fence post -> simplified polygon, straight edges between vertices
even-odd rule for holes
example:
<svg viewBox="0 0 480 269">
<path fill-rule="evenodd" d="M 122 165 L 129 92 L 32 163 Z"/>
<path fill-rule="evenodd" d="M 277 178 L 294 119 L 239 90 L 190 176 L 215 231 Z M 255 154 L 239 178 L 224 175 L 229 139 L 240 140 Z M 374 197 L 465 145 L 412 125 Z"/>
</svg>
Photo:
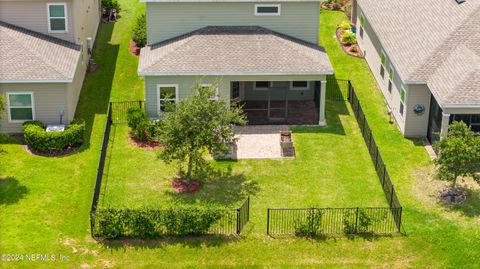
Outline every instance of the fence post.
<svg viewBox="0 0 480 269">
<path fill-rule="evenodd" d="M 268 207 L 267 212 L 267 235 L 270 235 L 270 210 Z"/>
<path fill-rule="evenodd" d="M 386 167 L 386 165 L 384 165 L 384 170 L 383 177 L 382 181 L 383 179 L 382 184 L 382 189 L 384 189 L 384 185 L 386 176 L 386 170 L 387 172 Z"/>
<path fill-rule="evenodd" d="M 240 208 L 238 208 L 236 209 L 237 213 L 237 232 L 236 230 L 237 235 L 240 234 L 241 230 L 240 225 Z"/>
<path fill-rule="evenodd" d="M 356 210 L 356 214 L 355 227 L 355 233 L 358 233 L 358 219 L 359 209 L 357 206 Z"/>
<path fill-rule="evenodd" d="M 394 186 L 392 182 L 391 194 L 390 203 L 390 205 L 389 203 L 390 207 L 392 207 L 393 196 L 394 192 Z"/>
<path fill-rule="evenodd" d="M 141 100 L 137 101 L 139 102 L 139 107 L 141 110 L 142 106 L 142 101 Z"/>
<path fill-rule="evenodd" d="M 398 233 L 402 232 L 401 231 L 401 226 L 402 214 L 403 208 L 401 207 L 399 208 L 398 223 L 397 222 Z"/>
<path fill-rule="evenodd" d="M 249 222 L 249 218 L 250 204 L 250 194 L 247 199 L 247 222 Z"/>
<path fill-rule="evenodd" d="M 112 123 L 112 102 L 109 102 L 108 110 L 107 115 L 107 120 L 110 122 L 108 123 Z"/>
</svg>

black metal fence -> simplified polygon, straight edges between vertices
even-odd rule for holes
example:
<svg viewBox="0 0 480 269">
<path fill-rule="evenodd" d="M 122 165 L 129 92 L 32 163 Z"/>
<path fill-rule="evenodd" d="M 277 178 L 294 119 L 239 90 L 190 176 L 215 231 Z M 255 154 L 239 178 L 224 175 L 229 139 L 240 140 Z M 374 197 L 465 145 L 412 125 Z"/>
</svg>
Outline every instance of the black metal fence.
<svg viewBox="0 0 480 269">
<path fill-rule="evenodd" d="M 353 86 L 349 81 L 349 90 L 348 99 L 350 103 L 355 116 L 359 125 L 366 144 L 373 162 L 383 190 L 390 207 L 395 208 L 401 208 L 401 205 L 396 193 L 395 189 L 386 166 L 384 162 L 379 149 L 375 140 L 372 132 L 358 98 Z"/>
<path fill-rule="evenodd" d="M 349 80 L 335 79 L 335 77 L 333 76 L 327 76 L 326 95 L 326 100 L 337 101 L 344 101 L 347 99 L 349 86 Z"/>
<path fill-rule="evenodd" d="M 150 238 L 170 236 L 189 235 L 240 235 L 248 221 L 249 217 L 249 212 L 250 198 L 248 197 L 240 207 L 236 209 L 203 209 L 201 206 L 195 209 L 196 213 L 187 210 L 182 212 L 182 208 L 166 209 L 129 209 L 101 208 L 91 213 L 92 233 L 92 238 L 106 238 L 110 239 L 130 237 L 131 238 Z M 215 216 L 212 220 L 212 210 L 215 210 Z M 197 214 L 204 210 L 205 215 Z M 189 214 L 194 214 L 193 220 Z"/>
<path fill-rule="evenodd" d="M 294 234 L 298 235 L 308 231 L 317 234 L 349 234 L 364 233 L 387 234 L 401 232 L 402 208 L 389 174 L 360 103 L 353 86 L 349 80 L 339 80 L 332 77 L 327 77 L 327 99 L 335 101 L 343 101 L 346 96 L 350 104 L 360 128 L 369 152 L 373 162 L 389 207 L 369 208 L 317 208 L 295 209 L 267 209 L 267 234 Z"/>
<path fill-rule="evenodd" d="M 127 123 L 126 115 L 129 108 L 134 107 L 144 108 L 144 101 L 128 101 L 124 102 L 111 102 L 108 107 L 107 118 L 100 153 L 100 157 L 97 170 L 96 179 L 90 213 L 91 234 L 93 238 L 100 238 L 105 236 L 102 233 L 103 229 L 102 225 L 108 225 L 108 222 L 100 221 L 97 212 L 101 191 L 103 177 L 105 173 L 105 165 L 110 138 L 111 128 L 113 124 L 122 124 Z M 249 196 L 239 208 L 222 211 L 221 215 L 209 228 L 207 234 L 221 234 L 225 235 L 240 234 L 249 221 L 250 205 L 250 198 Z M 127 209 L 120 209 L 121 213 L 141 214 L 143 210 Z M 130 236 L 134 230 L 132 226 L 128 229 L 125 228 L 123 236 Z M 165 210 L 159 209 L 153 209 L 155 215 L 161 218 L 162 214 Z"/>
<path fill-rule="evenodd" d="M 112 121 L 112 105 L 110 102 L 107 113 L 107 117 L 105 129 L 102 141 L 102 144 L 100 152 L 100 157 L 97 169 L 96 179 L 92 201 L 90 212 L 91 235 L 94 237 L 94 232 L 95 220 L 94 216 L 96 212 L 100 195 L 103 176 L 104 174 L 106 156 L 107 156 L 108 145 L 110 138 L 111 129 Z"/>
<path fill-rule="evenodd" d="M 111 102 L 112 118 L 112 123 L 115 124 L 123 124 L 127 123 L 127 110 L 133 107 L 138 108 L 144 108 L 144 101 L 139 100 L 137 101 L 123 101 Z"/>
<path fill-rule="evenodd" d="M 401 208 L 380 208 L 308 208 L 286 209 L 267 209 L 267 234 L 272 235 L 311 235 L 324 235 L 357 234 L 390 234 L 398 231 L 395 219 L 401 215 Z"/>
</svg>

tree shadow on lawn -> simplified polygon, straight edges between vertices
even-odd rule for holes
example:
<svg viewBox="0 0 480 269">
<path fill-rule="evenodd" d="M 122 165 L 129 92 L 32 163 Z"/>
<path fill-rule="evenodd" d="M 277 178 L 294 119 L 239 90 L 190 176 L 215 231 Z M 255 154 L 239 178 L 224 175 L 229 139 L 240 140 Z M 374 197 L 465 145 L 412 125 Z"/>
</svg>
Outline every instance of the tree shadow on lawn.
<svg viewBox="0 0 480 269">
<path fill-rule="evenodd" d="M 80 151 L 84 151 L 90 147 L 90 139 L 92 134 L 94 121 L 97 114 L 101 114 L 106 115 L 107 113 L 114 76 L 116 68 L 117 58 L 119 51 L 119 44 L 111 44 L 111 37 L 116 23 L 100 23 L 93 53 L 94 60 L 97 65 L 97 70 L 93 73 L 87 73 L 83 85 L 77 106 L 75 119 L 84 119 L 86 123 L 85 130 L 85 141 Z"/>
<path fill-rule="evenodd" d="M 476 189 L 478 190 L 467 189 L 466 192 L 466 199 L 462 204 L 454 205 L 447 205 L 448 209 L 452 211 L 457 211 L 468 217 L 476 217 L 480 216 L 480 190 Z"/>
<path fill-rule="evenodd" d="M 201 174 L 203 179 L 201 188 L 199 192 L 187 194 L 173 192 L 169 190 L 165 192 L 175 203 L 194 204 L 198 203 L 207 204 L 214 204 L 228 206 L 238 206 L 245 200 L 247 196 L 256 194 L 260 189 L 257 182 L 249 179 L 242 173 L 234 174 L 230 165 L 225 169 L 218 169 L 210 167 Z M 220 163 L 227 163 L 230 161 L 217 161 Z"/>
<path fill-rule="evenodd" d="M 16 203 L 22 199 L 24 198 L 24 196 L 28 194 L 28 188 L 25 186 L 20 184 L 18 180 L 12 177 L 0 177 L 0 205 L 10 205 Z"/>
<path fill-rule="evenodd" d="M 118 251 L 129 249 L 163 249 L 168 246 L 169 247 L 176 245 L 180 245 L 182 247 L 196 248 L 205 247 L 218 247 L 245 239 L 241 236 L 211 235 L 205 235 L 203 236 L 195 236 L 173 237 L 167 237 L 156 239 L 140 239 L 126 238 L 111 240 L 106 240 L 100 241 L 101 244 L 113 250 Z"/>
</svg>

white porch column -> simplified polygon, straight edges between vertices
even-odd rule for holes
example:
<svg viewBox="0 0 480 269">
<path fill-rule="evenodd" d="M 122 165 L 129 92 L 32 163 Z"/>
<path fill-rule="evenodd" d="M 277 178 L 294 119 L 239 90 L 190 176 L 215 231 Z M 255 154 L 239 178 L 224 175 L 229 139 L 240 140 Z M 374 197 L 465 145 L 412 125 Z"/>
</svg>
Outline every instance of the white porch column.
<svg viewBox="0 0 480 269">
<path fill-rule="evenodd" d="M 448 134 L 448 129 L 450 118 L 450 114 L 449 114 L 442 112 L 442 116 L 441 131 L 441 135 L 442 137 L 446 137 Z"/>
<path fill-rule="evenodd" d="M 328 81 L 324 80 L 322 81 L 321 82 L 320 93 L 319 112 L 319 126 L 326 126 L 325 109 L 325 105 L 326 88 L 327 82 Z"/>
</svg>

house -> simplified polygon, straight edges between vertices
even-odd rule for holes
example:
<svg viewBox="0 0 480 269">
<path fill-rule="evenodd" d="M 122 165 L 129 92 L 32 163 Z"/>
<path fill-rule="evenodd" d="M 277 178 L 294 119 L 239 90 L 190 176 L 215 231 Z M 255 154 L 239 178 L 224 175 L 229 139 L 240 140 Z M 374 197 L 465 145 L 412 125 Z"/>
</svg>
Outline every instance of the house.
<svg viewBox="0 0 480 269">
<path fill-rule="evenodd" d="M 164 102 L 174 102 L 192 95 L 192 87 L 198 83 L 208 86 L 215 84 L 217 93 L 211 98 L 225 100 L 233 105 L 242 104 L 250 124 L 269 124 L 276 123 L 325 125 L 325 103 L 326 75 L 333 74 L 333 68 L 323 48 L 319 46 L 319 20 L 320 0 L 282 0 L 273 2 L 246 0 L 140 0 L 146 3 L 147 33 L 147 46 L 141 50 L 138 71 L 138 75 L 145 78 L 146 106 L 148 115 L 153 118 L 161 116 Z"/>
<path fill-rule="evenodd" d="M 373 73 L 383 93 L 388 106 L 392 112 L 400 129 L 405 136 L 426 136 L 432 142 L 438 140 L 440 133 L 447 134 L 449 122 L 462 120 L 471 126 L 473 130 L 480 132 L 480 0 L 425 0 L 421 1 L 409 0 L 396 1 L 384 0 L 357 0 L 354 4 L 352 20 L 356 24 L 358 44 L 365 53 L 365 58 Z"/>
<path fill-rule="evenodd" d="M 91 38 L 92 45 L 96 34 L 100 18 L 100 0 L 65 0 L 59 1 L 37 0 L 16 1 L 10 0 L 0 0 L 0 94 L 6 99 L 6 107 L 0 123 L 0 131 L 13 133 L 22 131 L 22 122 L 29 120 L 39 120 L 47 124 L 65 124 L 73 119 L 77 103 L 88 64 L 89 58 L 87 39 Z"/>
</svg>

